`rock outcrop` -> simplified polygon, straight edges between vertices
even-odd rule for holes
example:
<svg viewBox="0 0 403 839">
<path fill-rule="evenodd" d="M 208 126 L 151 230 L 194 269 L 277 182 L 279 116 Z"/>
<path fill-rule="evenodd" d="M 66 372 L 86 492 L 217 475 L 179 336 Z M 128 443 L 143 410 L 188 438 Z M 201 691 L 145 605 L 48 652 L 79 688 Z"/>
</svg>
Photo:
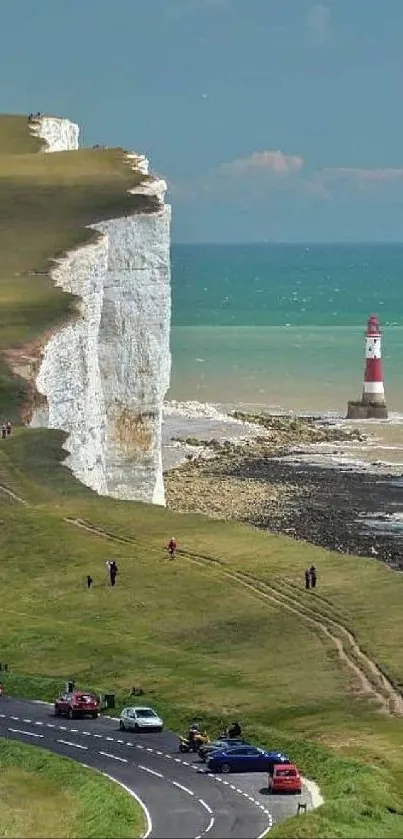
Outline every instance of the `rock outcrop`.
<svg viewBox="0 0 403 839">
<path fill-rule="evenodd" d="M 99 493 L 119 498 L 165 504 L 162 470 L 161 449 L 162 407 L 170 376 L 170 207 L 164 204 L 165 182 L 156 178 L 149 179 L 131 191 L 135 194 L 146 194 L 156 199 L 156 210 L 104 221 L 90 226 L 99 234 L 93 241 L 73 251 L 57 263 L 52 275 L 55 284 L 79 297 L 79 316 L 54 334 L 45 347 L 35 387 L 44 398 L 34 412 L 30 425 L 61 429 L 69 434 L 64 445 L 69 453 L 66 462 L 78 479 Z M 43 118 L 35 132 L 49 143 L 48 151 L 60 150 L 77 148 L 78 127 L 67 121 Z M 128 155 L 133 168 L 148 175 L 148 161 L 139 155 Z"/>
</svg>

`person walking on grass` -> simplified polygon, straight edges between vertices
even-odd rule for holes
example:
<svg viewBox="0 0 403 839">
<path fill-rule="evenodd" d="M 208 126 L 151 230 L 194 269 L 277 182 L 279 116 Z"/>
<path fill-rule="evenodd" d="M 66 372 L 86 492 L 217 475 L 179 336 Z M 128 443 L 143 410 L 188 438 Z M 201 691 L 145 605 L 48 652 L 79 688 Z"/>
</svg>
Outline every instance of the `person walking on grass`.
<svg viewBox="0 0 403 839">
<path fill-rule="evenodd" d="M 310 576 L 310 581 L 312 589 L 316 588 L 317 580 L 317 574 L 316 569 L 314 565 L 312 565 L 309 570 Z"/>
<path fill-rule="evenodd" d="M 304 573 L 305 579 L 305 587 L 306 589 L 310 589 L 311 578 L 310 577 L 310 570 L 308 569 L 306 569 Z"/>
<path fill-rule="evenodd" d="M 118 572 L 118 568 L 116 563 L 115 560 L 111 560 L 113 561 L 108 561 L 109 574 L 110 578 L 110 583 L 112 587 L 114 587 L 116 582 L 116 577 Z"/>
<path fill-rule="evenodd" d="M 90 575 L 87 575 L 87 588 L 90 589 L 93 583 L 93 579 L 92 578 Z"/>
<path fill-rule="evenodd" d="M 2 428 L 2 439 L 5 439 L 7 435 L 7 428 L 5 423 L 3 423 Z"/>
<path fill-rule="evenodd" d="M 167 546 L 167 548 L 168 552 L 171 559 L 175 558 L 177 549 L 177 545 L 176 540 L 173 536 Z"/>
</svg>

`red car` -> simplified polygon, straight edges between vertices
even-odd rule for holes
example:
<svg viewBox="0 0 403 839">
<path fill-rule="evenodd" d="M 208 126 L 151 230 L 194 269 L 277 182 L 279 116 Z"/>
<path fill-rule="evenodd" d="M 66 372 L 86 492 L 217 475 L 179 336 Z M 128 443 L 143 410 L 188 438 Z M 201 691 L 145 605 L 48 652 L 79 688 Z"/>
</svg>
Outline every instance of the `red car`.
<svg viewBox="0 0 403 839">
<path fill-rule="evenodd" d="M 287 763 L 289 764 L 278 764 L 274 765 L 272 774 L 268 776 L 268 788 L 271 793 L 287 793 L 301 794 L 302 786 L 302 780 L 299 772 L 295 764 Z"/>
<path fill-rule="evenodd" d="M 69 693 L 63 693 L 55 702 L 54 710 L 56 716 L 67 715 L 70 720 L 80 716 L 88 715 L 94 718 L 98 717 L 100 705 L 98 697 L 91 693 L 76 690 Z"/>
</svg>

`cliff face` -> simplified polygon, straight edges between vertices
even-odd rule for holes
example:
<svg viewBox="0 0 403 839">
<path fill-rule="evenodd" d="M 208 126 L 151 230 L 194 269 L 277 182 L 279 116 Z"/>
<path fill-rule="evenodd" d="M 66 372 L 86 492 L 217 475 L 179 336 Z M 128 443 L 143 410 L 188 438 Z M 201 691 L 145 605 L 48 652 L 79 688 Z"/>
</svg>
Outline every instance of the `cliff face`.
<svg viewBox="0 0 403 839">
<path fill-rule="evenodd" d="M 169 335 L 170 331 L 170 207 L 164 204 L 165 183 L 155 178 L 136 188 L 133 193 L 146 193 L 158 199 L 156 211 L 101 222 L 92 226 L 98 234 L 96 241 L 77 249 L 58 262 L 52 274 L 55 284 L 80 297 L 79 316 L 56 333 L 46 345 L 36 384 L 37 389 L 45 398 L 44 405 L 35 409 L 30 425 L 61 429 L 68 433 L 65 447 L 69 453 L 66 462 L 78 479 L 99 493 L 119 498 L 164 504 L 161 452 L 162 403 L 169 385 L 170 369 Z M 66 147 L 74 150 L 76 133 L 64 120 L 48 120 L 43 118 L 38 129 L 38 136 L 52 139 L 51 150 L 60 150 L 63 140 L 71 144 Z M 149 165 L 145 158 L 130 155 L 133 168 L 147 175 Z M 61 126 L 58 137 L 55 122 Z"/>
</svg>

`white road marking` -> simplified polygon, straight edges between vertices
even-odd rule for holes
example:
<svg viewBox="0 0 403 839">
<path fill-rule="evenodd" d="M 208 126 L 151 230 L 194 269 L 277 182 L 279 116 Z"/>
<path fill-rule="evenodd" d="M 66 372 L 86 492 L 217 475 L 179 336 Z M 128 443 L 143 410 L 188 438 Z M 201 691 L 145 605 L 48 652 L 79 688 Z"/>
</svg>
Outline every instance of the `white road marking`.
<svg viewBox="0 0 403 839">
<path fill-rule="evenodd" d="M 42 738 L 43 740 L 43 735 L 32 732 L 12 728 L 8 728 L 9 731 L 13 733 L 20 733 L 25 735 L 28 736 L 36 738 Z"/>
<path fill-rule="evenodd" d="M 112 741 L 115 739 L 112 737 L 108 737 L 108 735 L 105 739 L 108 741 Z"/>
<path fill-rule="evenodd" d="M 209 825 L 208 826 L 204 832 L 203 836 L 205 835 L 210 831 L 214 824 L 214 819 L 213 815 L 210 819 Z"/>
<path fill-rule="evenodd" d="M 160 755 L 161 757 L 163 754 L 163 752 L 159 750 L 156 750 L 156 754 Z"/>
<path fill-rule="evenodd" d="M 209 814 L 212 814 L 213 812 L 212 810 L 206 802 L 202 799 L 198 799 L 199 803 L 206 809 Z"/>
<path fill-rule="evenodd" d="M 94 734 L 92 735 L 96 738 L 102 738 L 102 735 L 98 734 Z"/>
<path fill-rule="evenodd" d="M 54 728 L 56 727 L 55 724 L 51 724 L 47 723 L 46 726 L 49 728 Z"/>
<path fill-rule="evenodd" d="M 30 723 L 33 721 L 30 719 L 23 718 L 22 722 L 23 721 L 25 723 L 31 724 Z"/>
<path fill-rule="evenodd" d="M 34 724 L 39 726 L 43 726 L 45 724 L 41 721 L 34 721 Z"/>
<path fill-rule="evenodd" d="M 99 754 L 124 763 L 128 763 L 128 760 L 119 756 L 109 753 L 103 751 L 99 751 Z"/>
<path fill-rule="evenodd" d="M 138 765 L 138 768 L 151 774 L 157 777 L 163 778 L 164 776 L 160 773 L 156 771 L 142 765 Z"/>
<path fill-rule="evenodd" d="M 143 835 L 142 839 L 148 839 L 151 833 L 152 829 L 152 822 L 150 814 L 146 806 L 139 796 L 131 789 L 126 785 L 112 776 L 105 772 L 100 773 L 112 781 L 116 783 L 122 788 L 137 801 L 142 808 L 144 812 L 146 821 L 146 831 Z M 87 768 L 93 768 L 92 766 Z"/>
<path fill-rule="evenodd" d="M 171 755 L 166 754 L 165 757 L 168 759 L 172 759 Z"/>
<path fill-rule="evenodd" d="M 124 741 L 120 739 L 119 740 L 118 738 L 117 743 L 122 744 L 124 744 Z"/>
<path fill-rule="evenodd" d="M 172 784 L 178 788 L 184 791 L 192 796 L 194 796 L 194 792 L 185 786 L 176 781 L 172 781 Z"/>
<path fill-rule="evenodd" d="M 77 748 L 81 750 L 88 750 L 88 747 L 69 741 L 67 741 L 63 739 L 58 739 L 57 742 L 73 747 Z"/>
<path fill-rule="evenodd" d="M 85 731 L 80 732 L 83 734 L 81 735 L 90 736 L 91 736 L 91 732 Z"/>
<path fill-rule="evenodd" d="M 0 716 L 1 718 L 5 718 L 7 716 L 5 714 L 1 713 Z"/>
<path fill-rule="evenodd" d="M 10 719 L 15 720 L 13 721 L 18 721 L 19 719 L 19 717 L 11 715 L 10 714 Z"/>
<path fill-rule="evenodd" d="M 68 729 L 72 732 L 70 733 L 78 733 L 78 730 L 76 729 Z"/>
<path fill-rule="evenodd" d="M 59 730 L 61 730 L 66 731 L 67 729 L 67 727 L 65 726 L 60 725 L 58 726 Z"/>
</svg>

